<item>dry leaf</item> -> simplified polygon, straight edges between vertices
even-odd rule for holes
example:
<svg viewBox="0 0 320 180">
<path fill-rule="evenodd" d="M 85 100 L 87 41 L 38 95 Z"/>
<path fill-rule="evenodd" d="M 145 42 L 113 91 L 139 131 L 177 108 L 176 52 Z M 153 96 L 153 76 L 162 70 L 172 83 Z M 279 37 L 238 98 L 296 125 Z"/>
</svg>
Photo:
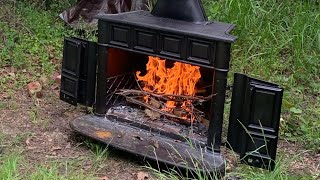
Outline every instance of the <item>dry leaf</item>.
<svg viewBox="0 0 320 180">
<path fill-rule="evenodd" d="M 0 93 L 0 98 L 6 99 L 10 99 L 10 95 L 8 93 L 4 92 L 1 94 Z"/>
<path fill-rule="evenodd" d="M 8 75 L 14 78 L 16 77 L 16 73 L 15 75 L 16 69 L 14 67 L 10 67 L 10 71 L 9 71 Z"/>
<path fill-rule="evenodd" d="M 31 146 L 27 146 L 28 151 L 29 150 L 33 150 L 37 149 L 37 147 Z"/>
<path fill-rule="evenodd" d="M 37 98 L 42 98 L 43 96 L 43 92 L 41 91 L 39 92 L 37 92 L 36 95 Z"/>
<path fill-rule="evenodd" d="M 8 72 L 8 75 L 14 78 L 15 78 L 16 74 L 15 76 L 15 73 L 10 72 L 9 74 Z"/>
<path fill-rule="evenodd" d="M 42 93 L 41 92 L 42 88 L 41 84 L 37 81 L 33 82 L 32 82 L 27 85 L 28 92 L 30 96 L 36 95 L 37 96 L 42 97 Z"/>
<path fill-rule="evenodd" d="M 136 173 L 135 177 L 136 179 L 134 180 L 148 180 L 149 178 L 149 174 L 145 172 L 140 171 L 142 172 L 140 172 Z"/>
<path fill-rule="evenodd" d="M 156 120 L 160 118 L 161 116 L 161 114 L 157 112 L 149 110 L 150 109 L 145 109 L 145 113 L 153 120 Z"/>
<path fill-rule="evenodd" d="M 48 84 L 48 78 L 45 76 L 41 76 L 39 79 L 40 82 L 43 87 L 47 86 Z"/>
<path fill-rule="evenodd" d="M 86 170 L 86 171 L 91 169 L 92 167 L 92 162 L 90 161 L 86 161 L 84 164 L 84 170 Z"/>
<path fill-rule="evenodd" d="M 61 75 L 60 75 L 56 77 L 56 82 L 59 82 L 60 84 L 61 79 Z"/>
<path fill-rule="evenodd" d="M 56 83 L 60 83 L 61 79 L 61 75 L 57 72 L 54 72 L 53 76 L 52 74 L 52 78 Z"/>
<path fill-rule="evenodd" d="M 109 180 L 109 178 L 105 176 L 103 177 L 99 177 L 99 180 Z"/>
<path fill-rule="evenodd" d="M 158 110 L 161 106 L 161 103 L 158 101 L 152 98 L 151 100 L 150 98 L 150 104 L 154 107 L 158 108 Z"/>
<path fill-rule="evenodd" d="M 61 150 L 62 148 L 58 146 L 56 147 L 52 147 L 51 151 Z"/>
<path fill-rule="evenodd" d="M 30 145 L 30 141 L 29 137 L 26 141 L 26 145 L 29 146 Z"/>
<path fill-rule="evenodd" d="M 51 89 L 54 90 L 58 90 L 59 89 L 59 85 L 55 84 L 51 86 Z"/>
<path fill-rule="evenodd" d="M 69 142 L 66 146 L 65 148 L 68 149 L 72 148 L 71 147 L 71 143 Z"/>
<path fill-rule="evenodd" d="M 204 126 L 209 127 L 210 121 L 202 117 L 201 120 L 203 122 L 201 122 Z"/>
</svg>

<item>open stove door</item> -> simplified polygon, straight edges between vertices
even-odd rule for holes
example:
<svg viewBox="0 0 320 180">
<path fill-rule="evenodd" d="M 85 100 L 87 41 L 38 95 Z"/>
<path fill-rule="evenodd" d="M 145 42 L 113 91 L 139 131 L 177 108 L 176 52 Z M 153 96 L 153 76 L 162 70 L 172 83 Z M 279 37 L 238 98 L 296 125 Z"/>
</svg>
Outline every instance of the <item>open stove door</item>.
<svg viewBox="0 0 320 180">
<path fill-rule="evenodd" d="M 275 165 L 279 126 L 283 92 L 283 89 L 276 84 L 271 83 L 252 78 L 245 75 L 236 73 L 234 76 L 234 81 L 231 105 L 227 141 L 227 147 L 240 155 L 241 162 L 251 166 L 273 170 Z"/>
<path fill-rule="evenodd" d="M 92 106 L 95 100 L 96 71 L 97 55 L 97 46 L 95 42 L 93 42 L 73 37 L 64 39 L 63 59 L 62 65 L 61 80 L 60 99 L 73 105 L 77 105 L 77 103 L 88 106 Z"/>
</svg>

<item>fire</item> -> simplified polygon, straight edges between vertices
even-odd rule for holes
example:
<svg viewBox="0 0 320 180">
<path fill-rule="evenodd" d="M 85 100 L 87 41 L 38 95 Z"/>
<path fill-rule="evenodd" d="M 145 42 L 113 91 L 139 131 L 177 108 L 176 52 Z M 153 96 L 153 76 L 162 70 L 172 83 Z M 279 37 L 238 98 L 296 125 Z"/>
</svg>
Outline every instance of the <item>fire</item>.
<svg viewBox="0 0 320 180">
<path fill-rule="evenodd" d="M 141 71 L 137 71 L 136 74 L 138 80 L 143 82 L 143 90 L 148 92 L 152 92 L 158 94 L 175 95 L 194 96 L 196 91 L 196 85 L 201 77 L 200 71 L 200 67 L 187 64 L 179 62 L 175 62 L 173 68 L 167 68 L 165 65 L 167 60 L 156 57 L 149 56 L 149 60 L 146 66 L 147 74 L 141 77 Z M 166 107 L 162 110 L 170 112 L 179 104 L 172 99 L 172 100 L 166 102 Z M 181 104 L 181 108 L 188 108 L 188 104 L 192 102 L 186 101 Z M 143 98 L 148 102 L 148 97 Z"/>
</svg>

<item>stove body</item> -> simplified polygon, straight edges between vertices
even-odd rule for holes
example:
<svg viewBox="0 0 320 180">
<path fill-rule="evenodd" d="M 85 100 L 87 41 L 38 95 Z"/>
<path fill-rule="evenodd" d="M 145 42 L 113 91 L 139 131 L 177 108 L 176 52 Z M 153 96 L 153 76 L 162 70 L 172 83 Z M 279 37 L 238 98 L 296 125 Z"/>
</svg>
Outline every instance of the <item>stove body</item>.
<svg viewBox="0 0 320 180">
<path fill-rule="evenodd" d="M 145 11 L 140 11 L 100 16 L 98 26 L 98 43 L 76 38 L 65 38 L 60 99 L 75 105 L 79 103 L 89 106 L 94 105 L 94 114 L 78 118 L 71 122 L 71 126 L 75 131 L 98 140 L 125 151 L 173 166 L 195 171 L 199 169 L 210 172 L 224 172 L 225 163 L 220 151 L 222 143 L 222 133 L 229 66 L 231 50 L 231 45 L 237 38 L 229 34 L 235 25 L 224 23 L 207 21 L 199 1 L 191 1 L 177 0 L 175 5 L 181 7 L 178 12 L 170 6 L 165 6 L 171 1 L 162 0 L 157 3 L 152 13 Z M 135 71 L 144 69 L 149 56 L 154 56 L 166 59 L 172 64 L 178 62 L 199 66 L 204 84 L 209 84 L 204 90 L 213 96 L 200 106 L 208 123 L 195 126 L 185 125 L 169 121 L 162 117 L 153 122 L 142 114 L 141 107 L 128 103 L 125 98 L 116 93 L 121 89 L 138 89 L 139 85 L 134 76 Z M 255 79 L 242 74 L 235 74 L 231 104 L 227 143 L 229 148 L 240 154 L 242 161 L 253 166 L 273 169 L 276 152 L 283 89 L 275 84 Z"/>
</svg>

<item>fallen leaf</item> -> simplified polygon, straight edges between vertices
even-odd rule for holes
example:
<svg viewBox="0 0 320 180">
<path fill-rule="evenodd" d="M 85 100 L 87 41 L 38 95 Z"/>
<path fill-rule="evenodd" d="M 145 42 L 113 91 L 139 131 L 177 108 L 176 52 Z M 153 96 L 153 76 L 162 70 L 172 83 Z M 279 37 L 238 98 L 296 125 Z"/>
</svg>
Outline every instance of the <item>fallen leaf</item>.
<svg viewBox="0 0 320 180">
<path fill-rule="evenodd" d="M 60 75 L 56 77 L 56 81 L 60 83 L 61 79 L 61 75 Z"/>
<path fill-rule="evenodd" d="M 30 141 L 29 137 L 26 141 L 26 145 L 29 146 L 30 145 Z"/>
<path fill-rule="evenodd" d="M 161 107 L 161 103 L 158 101 L 154 99 L 152 99 L 151 98 L 150 103 L 153 107 L 155 107 L 159 109 Z"/>
<path fill-rule="evenodd" d="M 68 149 L 72 148 L 71 147 L 71 143 L 69 142 L 66 146 L 65 148 Z"/>
<path fill-rule="evenodd" d="M 41 76 L 39 79 L 40 82 L 43 87 L 46 87 L 48 84 L 48 78 L 45 76 Z"/>
<path fill-rule="evenodd" d="M 51 151 L 61 150 L 62 148 L 58 146 L 56 147 L 52 147 Z"/>
<path fill-rule="evenodd" d="M 14 78 L 16 77 L 15 73 L 10 72 L 9 74 L 8 72 L 8 75 Z"/>
<path fill-rule="evenodd" d="M 109 180 L 109 178 L 105 176 L 103 177 L 99 177 L 99 180 Z"/>
<path fill-rule="evenodd" d="M 136 173 L 135 178 L 135 180 L 148 180 L 149 178 L 149 174 L 145 172 L 141 172 L 143 171 Z"/>
<path fill-rule="evenodd" d="M 54 90 L 58 90 L 59 89 L 59 85 L 57 84 L 55 84 L 51 86 L 51 89 Z"/>
<path fill-rule="evenodd" d="M 210 121 L 202 117 L 201 118 L 201 123 L 208 128 L 210 123 Z"/>
<path fill-rule="evenodd" d="M 37 95 L 35 94 L 41 92 L 42 88 L 40 83 L 37 81 L 33 82 L 32 82 L 27 85 L 28 92 L 30 96 Z"/>
<path fill-rule="evenodd" d="M 16 69 L 14 67 L 10 67 L 10 72 L 8 73 L 11 77 L 15 78 L 16 76 L 15 71 L 16 73 Z"/>
<path fill-rule="evenodd" d="M 91 169 L 92 167 L 92 162 L 90 161 L 86 161 L 84 164 L 84 170 L 86 170 L 86 171 Z"/>
<path fill-rule="evenodd" d="M 31 146 L 27 146 L 28 151 L 29 150 L 33 150 L 38 148 L 37 147 Z"/>
<path fill-rule="evenodd" d="M 1 94 L 0 93 L 0 97 L 4 99 L 10 99 L 10 95 L 8 93 L 4 92 Z"/>
<path fill-rule="evenodd" d="M 41 91 L 39 92 L 37 92 L 36 95 L 37 98 L 42 98 L 43 96 L 43 92 Z"/>
<path fill-rule="evenodd" d="M 61 77 L 60 73 L 56 72 L 54 72 L 52 76 L 52 78 L 56 83 L 60 83 L 61 79 Z"/>
</svg>

